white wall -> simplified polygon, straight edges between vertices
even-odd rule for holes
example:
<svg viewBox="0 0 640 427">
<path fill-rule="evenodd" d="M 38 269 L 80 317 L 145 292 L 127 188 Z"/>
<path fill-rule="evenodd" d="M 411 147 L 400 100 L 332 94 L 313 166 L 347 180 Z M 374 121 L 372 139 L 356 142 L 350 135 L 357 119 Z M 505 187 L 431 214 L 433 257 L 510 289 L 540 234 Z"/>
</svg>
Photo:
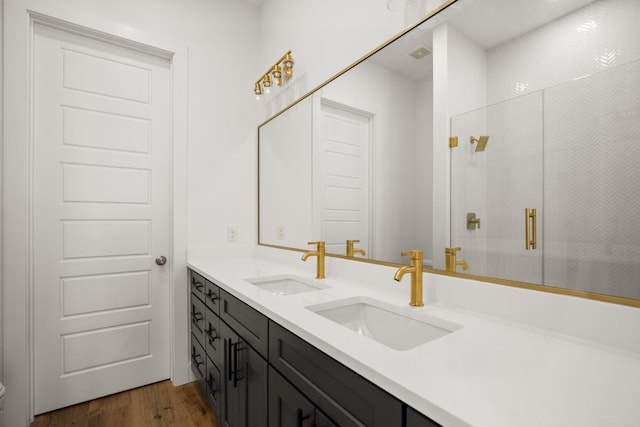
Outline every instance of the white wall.
<svg viewBox="0 0 640 427">
<path fill-rule="evenodd" d="M 444 269 L 444 248 L 451 244 L 450 223 L 456 219 L 450 218 L 450 176 L 451 172 L 450 162 L 451 150 L 456 150 L 469 142 L 460 136 L 459 147 L 450 149 L 447 143 L 450 132 L 450 117 L 486 105 L 486 80 L 487 76 L 486 51 L 462 34 L 452 24 L 444 24 L 434 28 L 434 75 L 433 82 L 434 88 L 433 127 L 434 131 L 433 158 L 433 236 L 436 253 L 434 257 L 434 268 Z M 462 259 L 465 255 L 460 253 Z"/>
<path fill-rule="evenodd" d="M 404 26 L 403 14 L 388 12 L 385 1 L 357 0 L 325 0 L 319 1 L 279 0 L 267 0 L 261 9 L 260 48 L 260 62 L 255 70 L 256 78 L 283 53 L 288 49 L 292 49 L 296 63 L 294 68 L 297 73 L 308 75 L 309 88 L 315 87 L 382 43 L 399 32 Z"/>
<path fill-rule="evenodd" d="M 297 95 L 305 93 L 319 85 L 402 30 L 405 26 L 403 13 L 392 13 L 386 7 L 386 1 L 356 0 L 314 0 L 310 1 L 288 0 L 266 0 L 260 11 L 260 37 L 256 43 L 259 48 L 258 62 L 253 71 L 253 83 L 283 54 L 291 48 L 295 60 L 294 75 L 299 77 L 304 76 L 301 87 L 295 90 Z M 265 108 L 262 112 L 262 120 L 275 111 Z M 263 97 L 262 104 L 269 103 L 267 97 Z M 247 90 L 252 90 L 252 86 L 248 86 Z"/>
<path fill-rule="evenodd" d="M 415 138 L 416 142 L 415 153 L 415 181 L 416 185 L 415 192 L 416 203 L 415 210 L 415 224 L 412 248 L 424 249 L 424 258 L 426 265 L 431 265 L 434 259 L 440 252 L 435 249 L 433 241 L 433 132 L 433 77 L 431 72 L 429 76 L 417 82 L 415 99 L 416 103 L 415 109 L 416 119 Z"/>
<path fill-rule="evenodd" d="M 319 239 L 313 235 L 312 194 L 312 117 L 313 98 L 308 97 L 286 111 L 275 120 L 270 121 L 260 128 L 260 242 L 289 247 L 306 248 L 308 241 Z M 283 227 L 283 239 L 278 236 L 277 227 Z"/>
</svg>

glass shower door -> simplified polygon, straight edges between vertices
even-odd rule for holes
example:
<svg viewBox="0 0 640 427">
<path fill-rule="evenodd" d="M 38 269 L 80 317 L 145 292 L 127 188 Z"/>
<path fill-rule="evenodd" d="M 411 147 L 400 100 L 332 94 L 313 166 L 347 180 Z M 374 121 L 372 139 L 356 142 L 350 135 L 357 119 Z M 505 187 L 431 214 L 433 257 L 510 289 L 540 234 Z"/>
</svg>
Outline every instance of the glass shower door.
<svg viewBox="0 0 640 427">
<path fill-rule="evenodd" d="M 466 264 L 459 262 L 456 272 L 534 283 L 542 283 L 543 165 L 543 92 L 536 92 L 452 117 L 451 122 L 451 136 L 457 136 L 458 146 L 451 148 L 451 247 L 461 247 L 457 254 L 458 260 L 464 260 Z"/>
</svg>

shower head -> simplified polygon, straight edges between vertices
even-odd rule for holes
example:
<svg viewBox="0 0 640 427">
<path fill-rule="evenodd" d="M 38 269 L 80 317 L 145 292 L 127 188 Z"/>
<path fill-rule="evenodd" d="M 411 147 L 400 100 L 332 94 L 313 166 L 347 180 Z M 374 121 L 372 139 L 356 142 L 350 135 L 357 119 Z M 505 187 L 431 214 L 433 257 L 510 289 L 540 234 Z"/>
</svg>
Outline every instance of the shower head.
<svg viewBox="0 0 640 427">
<path fill-rule="evenodd" d="M 481 152 L 485 150 L 487 143 L 489 139 L 489 136 L 481 136 L 478 138 L 471 136 L 470 139 L 470 144 L 477 143 L 475 150 L 475 152 Z"/>
</svg>

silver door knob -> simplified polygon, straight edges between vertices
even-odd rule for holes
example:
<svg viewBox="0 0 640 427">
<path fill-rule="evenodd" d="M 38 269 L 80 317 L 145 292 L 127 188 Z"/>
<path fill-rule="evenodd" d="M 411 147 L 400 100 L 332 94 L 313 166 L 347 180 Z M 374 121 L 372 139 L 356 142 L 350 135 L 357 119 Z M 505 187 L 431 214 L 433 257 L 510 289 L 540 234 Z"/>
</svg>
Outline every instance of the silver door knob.
<svg viewBox="0 0 640 427">
<path fill-rule="evenodd" d="M 165 265 L 167 261 L 166 257 L 164 256 L 158 256 L 155 261 L 157 265 Z"/>
</svg>

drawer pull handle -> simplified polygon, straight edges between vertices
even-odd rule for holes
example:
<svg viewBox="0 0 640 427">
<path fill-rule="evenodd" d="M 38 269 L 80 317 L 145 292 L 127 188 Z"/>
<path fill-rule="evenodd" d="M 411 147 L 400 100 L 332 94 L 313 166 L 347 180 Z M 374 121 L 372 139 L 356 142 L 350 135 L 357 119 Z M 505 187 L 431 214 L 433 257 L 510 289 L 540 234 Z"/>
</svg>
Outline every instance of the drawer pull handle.
<svg viewBox="0 0 640 427">
<path fill-rule="evenodd" d="M 204 283 L 200 282 L 195 279 L 193 276 L 191 282 L 194 287 L 199 291 L 200 290 L 204 287 Z"/>
<path fill-rule="evenodd" d="M 238 342 L 234 344 L 233 357 L 233 387 L 237 389 L 238 381 L 244 378 L 239 374 L 241 374 L 238 362 L 238 353 L 243 350 L 240 340 Z"/>
<path fill-rule="evenodd" d="M 300 408 L 298 408 L 296 412 L 296 427 L 302 427 L 302 425 L 303 421 L 309 418 L 310 418 L 311 415 L 303 415 L 303 410 Z"/>
<path fill-rule="evenodd" d="M 192 356 L 192 362 L 196 365 L 194 366 L 198 367 L 203 364 L 203 362 L 201 357 L 199 354 L 195 354 L 195 350 L 194 348 L 194 353 Z"/>
<path fill-rule="evenodd" d="M 237 389 L 238 381 L 244 378 L 240 376 L 240 372 L 238 360 L 238 353 L 243 350 L 240 341 L 233 343 L 231 339 L 227 339 L 226 351 L 227 349 L 226 355 L 228 362 L 227 364 L 228 368 L 228 381 L 233 381 L 233 387 Z"/>
<path fill-rule="evenodd" d="M 209 289 L 206 294 L 206 297 L 213 303 L 215 303 L 216 300 L 220 299 L 219 296 L 210 289 Z"/>
<path fill-rule="evenodd" d="M 232 381 L 233 377 L 233 366 L 231 365 L 232 361 L 232 350 L 233 344 L 230 338 L 226 340 L 226 353 L 227 363 L 226 363 L 228 371 L 228 381 Z"/>
<path fill-rule="evenodd" d="M 204 332 L 208 335 L 212 342 L 219 338 L 219 336 L 217 333 L 216 328 L 214 328 L 209 322 L 209 328 Z"/>
</svg>

